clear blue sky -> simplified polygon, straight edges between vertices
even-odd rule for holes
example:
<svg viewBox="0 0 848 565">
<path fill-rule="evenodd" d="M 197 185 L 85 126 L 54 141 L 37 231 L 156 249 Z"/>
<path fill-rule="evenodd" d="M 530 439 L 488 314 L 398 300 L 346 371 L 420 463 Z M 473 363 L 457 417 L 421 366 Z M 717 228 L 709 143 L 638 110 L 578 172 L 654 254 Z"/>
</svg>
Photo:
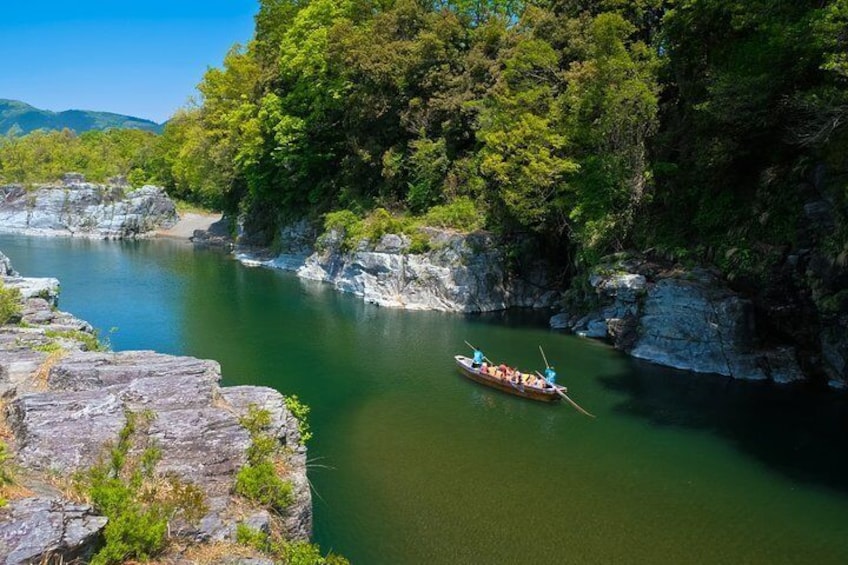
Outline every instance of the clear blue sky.
<svg viewBox="0 0 848 565">
<path fill-rule="evenodd" d="M 236 42 L 245 43 L 252 37 L 254 15 L 258 8 L 258 0 L 0 0 L 0 98 L 21 100 L 39 108 L 57 111 L 71 109 L 110 111 L 163 122 L 197 92 L 195 88 L 208 67 L 220 65 L 227 50 Z"/>
</svg>

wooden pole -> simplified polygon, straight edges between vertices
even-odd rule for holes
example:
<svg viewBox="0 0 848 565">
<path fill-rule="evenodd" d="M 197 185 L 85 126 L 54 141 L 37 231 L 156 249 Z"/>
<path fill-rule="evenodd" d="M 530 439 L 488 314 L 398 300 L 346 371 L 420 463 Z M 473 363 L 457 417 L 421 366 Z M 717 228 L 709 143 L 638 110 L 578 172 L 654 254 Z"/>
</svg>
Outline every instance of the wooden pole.
<svg viewBox="0 0 848 565">
<path fill-rule="evenodd" d="M 539 345 L 539 349 L 541 353 L 546 366 L 546 368 L 550 368 L 550 366 L 547 359 L 545 354 L 541 346 L 542 345 Z"/>
<path fill-rule="evenodd" d="M 581 407 L 575 402 L 571 399 L 558 387 L 554 383 L 553 387 L 556 393 L 558 394 L 568 402 L 576 409 L 583 414 L 592 418 L 596 418 L 597 417 L 588 412 Z M 540 373 L 536 370 L 536 374 L 540 377 L 544 379 Z"/>
</svg>

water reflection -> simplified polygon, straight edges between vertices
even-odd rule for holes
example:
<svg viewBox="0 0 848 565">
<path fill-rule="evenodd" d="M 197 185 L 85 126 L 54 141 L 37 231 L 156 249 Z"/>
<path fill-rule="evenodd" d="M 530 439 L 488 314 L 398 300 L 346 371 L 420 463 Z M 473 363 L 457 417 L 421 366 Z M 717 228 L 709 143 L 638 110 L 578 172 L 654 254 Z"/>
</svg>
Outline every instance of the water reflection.
<svg viewBox="0 0 848 565">
<path fill-rule="evenodd" d="M 756 459 L 794 480 L 820 484 L 842 492 L 848 492 L 848 409 L 848 395 L 801 385 L 783 386 L 760 382 L 747 382 L 714 375 L 700 375 L 664 369 L 633 360 L 633 370 L 599 379 L 606 388 L 627 395 L 613 408 L 616 412 L 646 420 L 657 426 L 672 426 L 709 431 L 733 445 L 743 453 Z"/>
</svg>

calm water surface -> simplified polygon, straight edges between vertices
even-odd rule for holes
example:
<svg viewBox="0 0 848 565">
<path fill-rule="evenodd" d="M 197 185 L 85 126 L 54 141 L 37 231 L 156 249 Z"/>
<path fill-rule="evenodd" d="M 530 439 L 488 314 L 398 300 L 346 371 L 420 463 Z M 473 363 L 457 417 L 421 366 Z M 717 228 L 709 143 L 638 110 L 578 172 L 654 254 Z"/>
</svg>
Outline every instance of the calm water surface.
<svg viewBox="0 0 848 565">
<path fill-rule="evenodd" d="M 114 350 L 144 349 L 216 359 L 222 363 L 225 384 L 262 384 L 298 395 L 312 407 L 311 479 L 315 488 L 315 541 L 344 554 L 355 564 L 464 563 L 848 563 L 848 399 L 845 394 L 781 388 L 666 370 L 631 360 L 601 344 L 548 331 L 545 317 L 526 313 L 478 316 L 402 312 L 378 308 L 285 273 L 245 268 L 223 254 L 168 241 L 118 243 L 0 236 L 0 247 L 25 276 L 57 276 L 62 282 L 61 306 L 110 334 Z M 540 367 L 539 344 L 558 367 L 574 398 L 599 417 L 593 421 L 564 406 L 547 406 L 503 395 L 462 379 L 454 369 L 452 355 L 466 352 L 464 340 L 484 346 L 488 356 L 528 369 Z"/>
</svg>

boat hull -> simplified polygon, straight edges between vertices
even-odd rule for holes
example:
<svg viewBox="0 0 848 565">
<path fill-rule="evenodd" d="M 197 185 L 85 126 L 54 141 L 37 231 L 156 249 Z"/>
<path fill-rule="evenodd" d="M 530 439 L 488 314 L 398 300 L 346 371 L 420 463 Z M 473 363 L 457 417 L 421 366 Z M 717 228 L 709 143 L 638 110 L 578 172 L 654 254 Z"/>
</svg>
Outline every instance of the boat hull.
<svg viewBox="0 0 848 565">
<path fill-rule="evenodd" d="M 462 374 L 472 380 L 479 383 L 512 395 L 542 402 L 550 403 L 558 401 L 561 397 L 552 389 L 542 390 L 534 387 L 518 385 L 510 382 L 501 380 L 481 372 L 471 366 L 472 359 L 464 356 L 456 355 L 455 360 Z"/>
</svg>

